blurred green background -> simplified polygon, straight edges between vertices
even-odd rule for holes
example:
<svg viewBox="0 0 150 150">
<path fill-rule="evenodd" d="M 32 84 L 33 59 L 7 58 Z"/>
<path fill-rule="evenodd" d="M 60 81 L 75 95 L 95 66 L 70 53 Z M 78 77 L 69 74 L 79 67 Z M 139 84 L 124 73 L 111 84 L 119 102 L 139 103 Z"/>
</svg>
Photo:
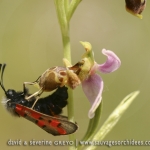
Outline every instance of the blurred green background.
<svg viewBox="0 0 150 150">
<path fill-rule="evenodd" d="M 125 11 L 125 4 L 124 0 L 83 0 L 72 17 L 70 25 L 72 56 L 72 64 L 76 63 L 81 57 L 84 52 L 84 50 L 79 41 L 88 41 L 92 44 L 95 55 L 95 58 L 98 63 L 103 63 L 107 58 L 101 54 L 102 48 L 113 50 L 118 55 L 122 62 L 121 68 L 115 72 L 107 75 L 101 74 L 105 84 L 103 95 L 103 112 L 101 120 L 101 125 L 109 115 L 126 95 L 136 90 L 140 90 L 141 93 L 123 116 L 119 122 L 104 140 L 123 140 L 127 139 L 142 140 L 150 140 L 150 54 L 150 3 L 147 2 L 147 6 L 143 14 L 143 19 L 141 20 L 131 15 Z M 22 85 L 24 81 L 32 81 L 36 80 L 38 76 L 50 67 L 63 65 L 62 60 L 63 56 L 61 36 L 53 0 L 0 0 L 0 63 L 7 63 L 6 71 L 4 75 L 4 84 L 6 89 L 11 88 L 18 90 L 22 90 Z M 29 141 L 33 139 L 38 140 L 68 140 L 68 136 L 63 136 L 55 137 L 47 133 L 36 126 L 32 123 L 22 118 L 14 118 L 4 109 L 3 105 L 0 105 L 0 148 L 4 150 L 33 149 L 52 149 L 54 150 L 59 149 L 66 150 L 67 146 L 16 146 L 7 146 L 7 141 L 10 139 L 14 140 L 19 139 Z M 82 90 L 81 85 L 74 90 L 75 119 L 79 126 L 79 129 L 76 133 L 76 137 L 79 141 L 86 131 L 89 122 L 87 115 L 90 106 Z M 137 150 L 149 149 L 149 146 L 113 146 L 112 150 L 122 150 L 126 149 L 130 150 L 139 149 Z M 96 149 L 106 150 L 109 147 L 102 146 Z M 4 94 L 2 90 L 0 90 L 0 97 L 2 98 Z M 36 91 L 34 87 L 31 91 Z M 66 114 L 66 108 L 63 113 Z"/>
</svg>

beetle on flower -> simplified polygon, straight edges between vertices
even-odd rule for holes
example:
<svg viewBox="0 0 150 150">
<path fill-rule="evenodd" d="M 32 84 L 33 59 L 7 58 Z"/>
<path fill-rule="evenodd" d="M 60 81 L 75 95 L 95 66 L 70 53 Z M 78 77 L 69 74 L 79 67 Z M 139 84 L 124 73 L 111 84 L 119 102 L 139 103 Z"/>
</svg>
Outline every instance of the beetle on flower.
<svg viewBox="0 0 150 150">
<path fill-rule="evenodd" d="M 74 65 L 75 66 L 70 67 L 70 69 L 74 70 L 74 71 L 78 76 L 81 81 L 83 91 L 90 102 L 91 103 L 91 107 L 89 111 L 88 116 L 90 119 L 94 117 L 95 113 L 96 110 L 101 102 L 102 98 L 102 93 L 104 85 L 102 78 L 95 72 L 98 71 L 99 71 L 103 73 L 109 73 L 113 72 L 119 68 L 121 64 L 121 62 L 117 55 L 113 52 L 110 50 L 102 49 L 102 54 L 106 55 L 107 57 L 107 58 L 106 62 L 102 64 L 97 64 L 99 63 L 95 62 L 91 44 L 88 42 L 81 42 L 81 43 L 84 47 L 86 51 L 81 60 L 81 61 Z"/>
</svg>

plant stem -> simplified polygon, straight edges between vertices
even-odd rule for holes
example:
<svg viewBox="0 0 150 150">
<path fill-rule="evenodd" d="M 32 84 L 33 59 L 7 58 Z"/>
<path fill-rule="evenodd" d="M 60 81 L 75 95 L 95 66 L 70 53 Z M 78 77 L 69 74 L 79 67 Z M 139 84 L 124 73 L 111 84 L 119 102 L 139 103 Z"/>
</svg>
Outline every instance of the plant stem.
<svg viewBox="0 0 150 150">
<path fill-rule="evenodd" d="M 65 10 L 66 14 L 67 15 L 69 7 L 69 0 L 65 0 L 64 3 Z"/>
<path fill-rule="evenodd" d="M 70 39 L 69 26 L 69 22 L 74 12 L 78 5 L 81 1 L 82 0 L 72 0 L 69 4 L 69 0 L 54 0 L 57 14 L 60 26 L 62 38 L 63 46 L 64 59 L 65 57 L 71 64 L 71 52 Z M 68 120 L 75 122 L 74 119 L 74 110 L 73 97 L 73 93 L 72 89 L 68 88 L 68 107 L 67 105 L 68 113 Z M 75 137 L 73 134 L 68 136 L 70 141 L 75 141 Z M 68 148 L 71 150 L 76 150 L 75 145 Z"/>
<path fill-rule="evenodd" d="M 71 63 L 71 54 L 70 41 L 69 28 L 69 24 L 67 20 L 66 15 L 68 7 L 69 1 L 63 0 L 54 0 L 56 9 L 59 22 L 61 31 L 63 45 L 63 49 L 64 57 L 65 58 Z M 68 88 L 68 103 L 67 107 L 68 111 L 68 120 L 72 121 L 73 123 L 74 121 L 74 112 L 73 97 L 73 93 L 72 89 Z M 71 141 L 75 141 L 75 136 L 73 135 L 69 135 L 69 140 Z M 69 150 L 75 150 L 75 146 L 71 146 L 70 145 Z"/>
<path fill-rule="evenodd" d="M 70 43 L 69 28 L 69 24 L 66 18 L 66 10 L 65 5 L 66 7 L 65 0 L 55 0 L 55 4 L 58 18 L 60 26 L 62 38 L 63 46 L 64 59 L 65 57 L 70 63 L 71 61 L 71 52 Z M 69 89 L 68 92 L 69 96 L 67 97 L 69 97 L 68 102 L 68 119 L 72 121 L 73 123 L 74 121 L 74 114 L 73 109 L 74 111 L 73 106 L 73 93 L 71 89 Z"/>
</svg>

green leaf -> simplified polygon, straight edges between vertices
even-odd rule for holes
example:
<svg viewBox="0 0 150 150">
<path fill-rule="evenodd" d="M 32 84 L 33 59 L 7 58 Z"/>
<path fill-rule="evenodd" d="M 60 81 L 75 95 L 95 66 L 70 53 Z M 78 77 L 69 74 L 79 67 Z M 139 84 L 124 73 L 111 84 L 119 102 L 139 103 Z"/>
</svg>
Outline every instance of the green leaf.
<svg viewBox="0 0 150 150">
<path fill-rule="evenodd" d="M 82 141 L 87 141 L 91 139 L 94 135 L 99 125 L 102 111 L 103 100 L 97 109 L 95 113 L 95 114 L 94 118 L 90 119 L 88 127 L 86 133 L 83 138 Z M 83 146 L 84 145 L 79 145 L 78 147 L 80 150 Z"/>
<path fill-rule="evenodd" d="M 69 22 L 77 7 L 82 0 L 71 0 L 70 5 L 68 10 L 67 17 L 68 22 Z"/>
<path fill-rule="evenodd" d="M 104 139 L 104 138 L 113 128 L 117 123 L 122 116 L 123 114 L 127 109 L 130 105 L 140 92 L 138 91 L 134 91 L 136 92 L 133 92 L 125 97 L 117 107 L 108 118 L 104 123 L 97 133 L 94 136 L 91 141 L 97 141 L 97 140 L 99 141 L 103 139 Z M 92 145 L 89 146 L 84 149 L 87 150 L 92 150 L 96 149 L 96 146 Z"/>
</svg>

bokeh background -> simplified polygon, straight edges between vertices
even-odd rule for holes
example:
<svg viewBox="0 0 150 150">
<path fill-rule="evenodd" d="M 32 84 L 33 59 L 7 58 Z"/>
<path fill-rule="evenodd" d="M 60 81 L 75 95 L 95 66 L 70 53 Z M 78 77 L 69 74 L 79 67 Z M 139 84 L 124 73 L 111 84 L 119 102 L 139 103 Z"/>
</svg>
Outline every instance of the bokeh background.
<svg viewBox="0 0 150 150">
<path fill-rule="evenodd" d="M 142 140 L 150 140 L 150 16 L 150 4 L 147 0 L 147 6 L 143 14 L 143 19 L 141 20 L 131 15 L 125 11 L 125 4 L 124 0 L 83 0 L 78 7 L 71 20 L 70 28 L 72 55 L 72 64 L 76 63 L 81 57 L 84 52 L 84 50 L 79 41 L 88 41 L 92 44 L 95 55 L 95 58 L 98 63 L 103 63 L 107 58 L 101 54 L 102 48 L 113 50 L 120 58 L 122 62 L 121 68 L 115 72 L 107 75 L 101 74 L 105 84 L 103 95 L 103 111 L 101 121 L 101 125 L 109 115 L 126 95 L 136 90 L 140 90 L 140 94 L 124 115 L 119 122 L 105 138 L 104 140 L 123 140 L 127 139 Z M 61 35 L 53 0 L 0 0 L 0 63 L 7 63 L 6 70 L 4 76 L 4 82 L 6 89 L 11 88 L 18 90 L 22 90 L 22 85 L 24 81 L 32 81 L 36 80 L 38 76 L 50 67 L 63 65 L 62 60 L 63 56 Z M 40 149 L 60 149 L 65 150 L 68 146 L 8 146 L 6 142 L 10 139 L 15 140 L 19 139 L 29 141 L 33 139 L 38 140 L 68 140 L 68 136 L 63 136 L 55 137 L 47 133 L 25 119 L 12 117 L 1 104 L 0 106 L 0 148 L 4 150 L 33 149 L 39 150 Z M 75 118 L 79 126 L 79 129 L 76 134 L 76 138 L 80 140 L 86 132 L 89 120 L 87 114 L 90 106 L 82 90 L 81 85 L 74 90 L 74 102 Z M 117 150 L 122 150 L 126 149 L 130 150 L 139 149 L 137 150 L 149 149 L 149 146 L 115 146 L 110 149 Z M 96 149 L 106 150 L 109 147 L 103 146 Z M 2 90 L 0 90 L 0 97 L 2 98 L 4 94 Z M 36 88 L 31 88 L 31 91 L 36 91 Z M 64 115 L 67 112 L 65 108 Z"/>
</svg>

